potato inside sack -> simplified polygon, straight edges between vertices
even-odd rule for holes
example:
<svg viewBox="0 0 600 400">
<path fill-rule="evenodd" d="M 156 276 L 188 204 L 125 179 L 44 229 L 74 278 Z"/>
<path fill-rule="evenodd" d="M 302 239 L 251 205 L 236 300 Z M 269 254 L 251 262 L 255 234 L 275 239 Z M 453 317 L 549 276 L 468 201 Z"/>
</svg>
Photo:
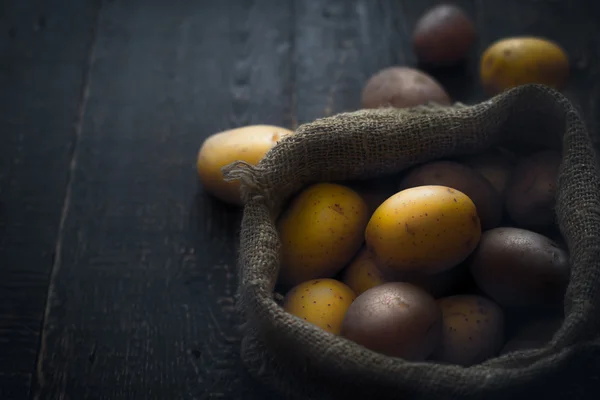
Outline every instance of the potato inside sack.
<svg viewBox="0 0 600 400">
<path fill-rule="evenodd" d="M 470 270 L 477 285 L 490 297 L 502 306 L 513 307 L 548 308 L 556 307 L 562 300 L 569 281 L 570 273 L 569 258 L 567 252 L 550 239 L 538 233 L 522 229 L 510 227 L 501 227 L 484 232 L 477 248 L 469 259 Z"/>
<path fill-rule="evenodd" d="M 345 186 L 329 183 L 319 183 L 310 186 L 298 194 L 280 216 L 277 226 L 281 243 L 279 283 L 290 285 L 295 285 L 312 279 L 333 277 L 354 257 L 364 242 L 364 232 L 369 216 L 368 206 L 361 196 L 353 190 Z"/>
<path fill-rule="evenodd" d="M 373 255 L 365 246 L 343 271 L 342 280 L 348 286 L 358 295 L 373 287 L 378 286 L 386 282 L 382 273 L 377 266 Z"/>
<path fill-rule="evenodd" d="M 305 282 L 296 286 L 288 292 L 284 299 L 283 309 L 288 312 L 331 333 L 338 335 L 341 329 L 341 325 L 347 310 L 356 297 L 355 293 L 346 285 L 334 279 L 317 279 Z"/>
<path fill-rule="evenodd" d="M 402 180 L 400 188 L 404 189 L 418 186 L 433 185 L 447 186 L 457 190 L 468 196 L 476 206 L 478 215 L 481 220 L 481 225 L 483 230 L 494 228 L 500 223 L 502 216 L 502 202 L 499 193 L 488 180 L 471 168 L 465 165 L 450 161 L 435 161 L 418 166 L 412 169 Z"/>
<path fill-rule="evenodd" d="M 504 342 L 504 316 L 500 307 L 493 302 L 481 296 L 469 295 L 456 295 L 437 300 L 443 315 L 443 327 L 441 340 L 432 357 L 433 360 L 466 366 L 480 363 L 498 354 Z"/>
<path fill-rule="evenodd" d="M 371 216 L 365 233 L 366 245 L 373 253 L 380 267 L 396 272 L 423 274 L 435 274 L 451 268 L 462 262 L 477 246 L 481 233 L 480 221 L 473 201 L 463 193 L 452 188 L 441 186 L 420 186 L 401 191 L 387 199 Z"/>
<path fill-rule="evenodd" d="M 438 344 L 441 333 L 441 312 L 435 300 L 421 288 L 408 283 L 393 282 L 381 285 L 368 290 L 356 298 L 348 310 L 342 324 L 341 334 L 348 339 L 376 352 L 409 360 L 423 360 L 427 358 Z"/>
<path fill-rule="evenodd" d="M 255 166 L 273 146 L 282 138 L 294 132 L 281 127 L 268 125 L 253 125 L 211 134 L 202 144 L 199 150 L 197 160 L 197 171 L 201 184 L 207 192 L 224 202 L 234 205 L 242 205 L 239 181 L 226 182 L 221 169 L 226 166 L 236 161 L 244 161 Z"/>
</svg>

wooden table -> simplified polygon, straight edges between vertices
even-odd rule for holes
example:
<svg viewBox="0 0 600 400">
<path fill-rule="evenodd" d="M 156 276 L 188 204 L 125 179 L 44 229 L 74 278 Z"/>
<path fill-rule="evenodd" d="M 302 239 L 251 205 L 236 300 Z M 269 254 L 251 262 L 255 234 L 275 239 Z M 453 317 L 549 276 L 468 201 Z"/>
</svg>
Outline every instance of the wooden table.
<svg viewBox="0 0 600 400">
<path fill-rule="evenodd" d="M 259 0 L 255 1 L 67 0 L 40 1 L 6 0 L 0 2 L 0 399 L 264 399 L 270 397 L 246 375 L 237 355 L 238 333 L 234 309 L 236 246 L 241 213 L 208 197 L 197 184 L 194 161 L 200 144 L 210 133 L 247 124 L 266 123 L 292 127 L 316 118 L 358 108 L 361 87 L 369 75 L 388 65 L 415 65 L 409 34 L 418 16 L 436 1 L 364 0 Z M 458 1 L 479 25 L 479 38 L 465 67 L 435 73 L 456 100 L 472 103 L 485 98 L 477 80 L 478 55 L 496 38 L 532 33 L 554 39 L 569 52 L 574 72 L 567 93 L 579 106 L 593 132 L 600 122 L 600 28 L 597 24 L 600 8 L 595 0 L 567 1 L 538 0 L 476 1 Z"/>
</svg>

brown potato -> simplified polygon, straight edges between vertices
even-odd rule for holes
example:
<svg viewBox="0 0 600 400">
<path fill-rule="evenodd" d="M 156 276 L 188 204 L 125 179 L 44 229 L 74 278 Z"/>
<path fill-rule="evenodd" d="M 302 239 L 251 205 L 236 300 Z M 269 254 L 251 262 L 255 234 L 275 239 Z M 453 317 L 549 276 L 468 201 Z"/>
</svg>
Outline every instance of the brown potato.
<svg viewBox="0 0 600 400">
<path fill-rule="evenodd" d="M 371 77 L 367 82 L 362 92 L 362 107 L 366 109 L 384 107 L 406 108 L 424 104 L 431 102 L 443 105 L 451 105 L 450 97 L 442 87 L 434 78 L 423 72 L 412 68 L 404 67 L 390 67 L 380 71 Z"/>
<path fill-rule="evenodd" d="M 386 283 L 369 290 L 358 296 L 349 308 L 342 324 L 341 335 L 367 348 L 380 353 L 409 360 L 424 360 L 430 355 L 440 340 L 441 332 L 442 315 L 439 307 L 434 299 L 426 292 L 416 286 L 406 283 Z"/>
<path fill-rule="evenodd" d="M 410 171 L 401 182 L 401 190 L 407 188 L 428 185 L 440 185 L 450 187 L 459 191 L 467 195 L 473 202 L 476 206 L 483 230 L 490 229 L 497 226 L 500 222 L 502 217 L 502 204 L 500 196 L 489 181 L 469 167 L 455 162 L 447 161 L 437 161 L 418 166 Z"/>
<path fill-rule="evenodd" d="M 472 295 L 458 295 L 437 300 L 443 315 L 443 329 L 442 337 L 438 346 L 432 355 L 432 359 L 439 361 L 466 366 L 469 366 L 480 363 L 498 354 L 504 342 L 504 315 L 499 306 L 484 297 Z"/>
<path fill-rule="evenodd" d="M 552 339 L 557 330 L 559 329 L 563 321 L 562 318 L 548 318 L 546 319 L 536 320 L 522 327 L 513 338 L 506 343 L 501 352 L 501 354 L 506 354 L 514 351 L 538 348 L 543 346 Z"/>
<path fill-rule="evenodd" d="M 475 28 L 468 16 L 456 5 L 444 4 L 432 8 L 421 17 L 417 23 L 413 33 L 413 48 L 419 61 L 425 64 L 436 66 L 455 64 L 465 58 L 475 39 Z"/>
<path fill-rule="evenodd" d="M 472 254 L 469 260 L 470 269 L 474 279 L 480 289 L 502 306 L 528 307 L 535 307 L 554 306 L 562 300 L 570 275 L 569 261 L 568 254 L 554 242 L 548 238 L 535 232 L 517 228 L 507 227 L 501 227 L 484 232 L 480 240 L 479 246 Z"/>
<path fill-rule="evenodd" d="M 468 157 L 463 160 L 463 163 L 470 167 L 480 174 L 489 181 L 503 199 L 514 165 L 513 159 L 499 152 L 487 152 L 485 153 Z"/>
<path fill-rule="evenodd" d="M 561 160 L 561 156 L 558 152 L 549 150 L 536 153 L 520 161 L 515 168 L 506 190 L 506 209 L 511 219 L 520 227 L 535 229 L 541 229 L 549 227 L 554 223 L 555 217 L 554 209 L 555 205 L 556 187 Z"/>
</svg>

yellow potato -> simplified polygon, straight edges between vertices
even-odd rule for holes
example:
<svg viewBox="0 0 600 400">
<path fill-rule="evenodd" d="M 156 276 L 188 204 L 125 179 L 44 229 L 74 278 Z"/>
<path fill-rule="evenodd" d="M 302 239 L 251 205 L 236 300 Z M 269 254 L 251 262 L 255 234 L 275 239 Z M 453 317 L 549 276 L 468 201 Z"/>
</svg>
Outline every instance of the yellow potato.
<svg viewBox="0 0 600 400">
<path fill-rule="evenodd" d="M 442 338 L 432 357 L 436 360 L 459 365 L 468 366 L 480 363 L 498 354 L 504 342 L 504 315 L 499 306 L 484 297 L 473 295 L 457 295 L 437 300 L 443 314 L 443 329 Z"/>
<path fill-rule="evenodd" d="M 347 310 L 356 297 L 355 293 L 346 285 L 333 279 L 318 279 L 305 282 L 298 285 L 288 292 L 284 300 L 284 310 L 335 335 L 340 335 L 341 326 Z"/>
<path fill-rule="evenodd" d="M 281 265 L 279 275 L 280 284 L 296 285 L 311 279 L 332 277 L 348 263 L 360 248 L 364 240 L 364 230 L 369 218 L 368 206 L 358 193 L 342 185 L 327 183 L 319 183 L 308 187 L 296 197 L 278 221 L 278 227 L 281 243 Z"/>
<path fill-rule="evenodd" d="M 358 295 L 373 287 L 378 286 L 386 282 L 376 265 L 375 260 L 371 252 L 364 247 L 346 268 L 343 274 L 342 281 L 347 285 Z"/>
<path fill-rule="evenodd" d="M 482 54 L 480 65 L 481 82 L 485 89 L 490 95 L 494 95 L 507 89 L 524 84 L 533 83 L 543 84 L 559 90 L 565 86 L 569 73 L 569 60 L 564 50 L 555 43 L 537 37 L 514 37 L 495 42 Z"/>
<path fill-rule="evenodd" d="M 460 191 L 444 186 L 420 186 L 404 190 L 390 197 L 374 212 L 367 226 L 365 235 L 367 247 L 374 253 L 379 267 L 394 272 L 412 272 L 424 274 L 433 274 L 452 268 L 464 260 L 476 247 L 481 235 L 481 225 L 473 201 Z"/>
<path fill-rule="evenodd" d="M 253 125 L 216 133 L 208 137 L 203 143 L 199 151 L 197 161 L 197 171 L 201 182 L 207 192 L 227 203 L 238 205 L 242 204 L 240 193 L 240 181 L 228 182 L 224 181 L 221 168 L 234 162 L 240 160 L 256 165 L 273 146 L 283 137 L 294 132 L 284 128 L 268 125 Z"/>
</svg>

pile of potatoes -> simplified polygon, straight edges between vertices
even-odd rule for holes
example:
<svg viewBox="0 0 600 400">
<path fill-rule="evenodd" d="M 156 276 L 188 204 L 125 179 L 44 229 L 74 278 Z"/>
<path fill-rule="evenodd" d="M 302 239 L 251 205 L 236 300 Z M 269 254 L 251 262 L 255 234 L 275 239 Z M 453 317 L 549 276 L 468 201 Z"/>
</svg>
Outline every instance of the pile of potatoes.
<svg viewBox="0 0 600 400">
<path fill-rule="evenodd" d="M 409 360 L 427 360 L 469 366 L 510 351 L 538 347 L 550 340 L 562 321 L 562 301 L 570 276 L 568 255 L 555 226 L 554 209 L 560 154 L 550 150 L 518 155 L 503 149 L 493 149 L 487 153 L 454 159 L 437 160 L 417 166 L 401 174 L 360 182 L 322 182 L 307 187 L 290 201 L 277 223 L 281 243 L 280 268 L 276 291 L 282 295 L 282 307 L 291 314 L 334 335 L 340 335 L 374 351 Z M 559 90 L 565 85 L 570 68 L 566 54 L 556 43 L 537 37 L 516 37 L 496 41 L 480 57 L 480 81 L 489 96 L 525 83 L 542 83 Z M 255 166 L 274 145 L 294 131 L 273 125 L 253 125 L 216 133 L 206 139 L 198 152 L 197 167 L 201 184 L 208 193 L 231 205 L 242 206 L 239 182 L 225 182 L 221 168 L 239 159 Z M 476 38 L 476 29 L 466 14 L 456 6 L 442 4 L 426 13 L 415 26 L 412 46 L 421 66 L 442 67 L 457 64 L 466 58 Z M 449 105 L 454 102 L 439 82 L 425 71 L 408 66 L 390 66 L 373 75 L 365 84 L 361 97 L 361 108 L 395 107 L 404 108 L 430 103 Z"/>
<path fill-rule="evenodd" d="M 568 255 L 563 245 L 547 236 L 555 235 L 554 202 L 560 155 L 552 151 L 543 151 L 518 157 L 505 151 L 493 151 L 487 154 L 452 160 L 438 160 L 416 166 L 402 174 L 370 182 L 312 184 L 294 197 L 280 217 L 277 226 L 281 241 L 281 261 L 278 290 L 284 293 L 283 308 L 288 312 L 333 334 L 339 335 L 377 352 L 410 360 L 427 360 L 471 366 L 505 352 L 540 346 L 550 339 L 561 321 L 561 304 L 570 276 Z"/>
</svg>

